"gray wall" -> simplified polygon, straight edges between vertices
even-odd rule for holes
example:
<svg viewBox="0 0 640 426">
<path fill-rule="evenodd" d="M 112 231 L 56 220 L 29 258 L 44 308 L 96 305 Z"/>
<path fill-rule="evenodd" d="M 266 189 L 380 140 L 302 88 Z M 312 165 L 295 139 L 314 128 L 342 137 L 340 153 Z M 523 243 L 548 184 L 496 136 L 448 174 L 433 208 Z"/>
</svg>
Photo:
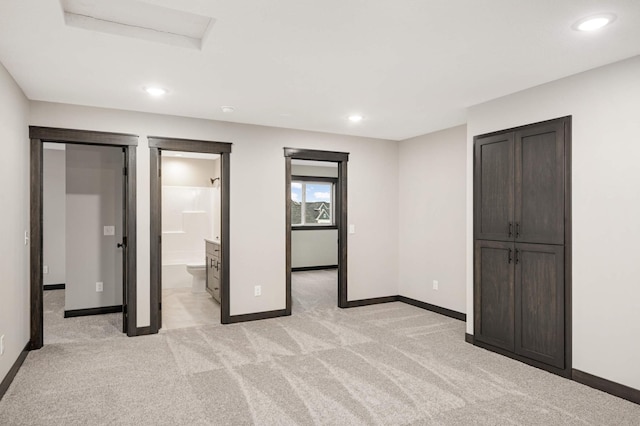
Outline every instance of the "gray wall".
<svg viewBox="0 0 640 426">
<path fill-rule="evenodd" d="M 62 144 L 44 144 L 43 157 L 43 266 L 48 267 L 48 272 L 43 274 L 44 284 L 62 284 L 66 282 L 66 251 L 65 247 L 66 229 L 65 209 L 66 195 L 66 154 Z M 47 145 L 56 145 L 58 149 L 48 149 Z"/>
<path fill-rule="evenodd" d="M 337 253 L 337 244 L 338 234 L 336 229 L 328 230 L 316 230 L 292 231 L 292 237 L 291 241 L 292 245 L 292 268 L 318 266 L 337 265 L 338 260 Z"/>
<path fill-rule="evenodd" d="M 318 266 L 337 265 L 338 259 L 338 248 L 337 244 L 338 234 L 337 230 L 306 230 L 292 231 L 291 247 L 292 263 L 292 268 Z M 309 176 L 337 177 L 337 167 L 325 167 L 313 165 L 292 164 L 292 175 Z"/>
<path fill-rule="evenodd" d="M 122 181 L 123 154 L 120 148 L 74 145 L 66 145 L 66 275 L 65 310 L 71 310 L 118 305 L 122 303 L 122 249 L 116 248 L 116 244 L 122 241 Z M 103 226 L 115 226 L 115 236 L 104 236 Z M 96 292 L 97 281 L 103 282 L 103 292 Z"/>
<path fill-rule="evenodd" d="M 453 128 L 403 141 L 399 145 L 399 294 L 411 298 L 464 313 L 466 309 L 466 283 L 465 266 L 461 260 L 465 257 L 466 157 L 466 125 Z M 438 280 L 438 290 L 433 289 L 433 280 Z"/>
<path fill-rule="evenodd" d="M 24 238 L 24 234 L 29 228 L 29 139 L 28 130 L 29 102 L 19 87 L 4 67 L 0 63 L 0 133 L 2 142 L 2 155 L 0 155 L 0 175 L 4 184 L 0 187 L 0 199 L 3 203 L 0 213 L 0 262 L 1 279 L 0 284 L 0 334 L 5 336 L 5 353 L 0 358 L 0 381 L 4 378 L 29 340 L 29 280 L 28 265 L 29 247 Z"/>
<path fill-rule="evenodd" d="M 285 269 L 285 161 L 282 148 L 286 146 L 299 148 L 349 152 L 349 223 L 355 225 L 356 233 L 348 235 L 348 300 L 397 295 L 398 175 L 397 141 L 341 135 L 127 111 L 34 101 L 30 105 L 30 125 L 70 128 L 87 128 L 95 130 L 140 134 L 137 152 L 137 185 L 138 189 L 137 218 L 137 326 L 148 326 L 150 318 L 150 269 L 149 265 L 150 229 L 149 221 L 150 209 L 148 196 L 150 158 L 147 135 L 161 135 L 169 137 L 233 142 L 230 175 L 230 281 L 230 314 L 234 315 L 284 309 L 286 302 Z M 371 260 L 380 254 L 380 247 L 384 247 L 385 268 L 371 268 Z M 262 296 L 254 296 L 254 285 L 262 285 Z M 372 196 L 371 182 L 376 182 L 376 196 Z M 385 199 L 381 205 L 377 199 Z"/>
<path fill-rule="evenodd" d="M 308 161 L 300 160 L 293 160 L 295 163 L 292 164 L 292 175 L 309 176 L 332 177 L 338 177 L 338 170 L 337 166 L 322 166 L 323 162 Z M 331 164 L 337 165 L 337 163 L 328 163 Z"/>
</svg>

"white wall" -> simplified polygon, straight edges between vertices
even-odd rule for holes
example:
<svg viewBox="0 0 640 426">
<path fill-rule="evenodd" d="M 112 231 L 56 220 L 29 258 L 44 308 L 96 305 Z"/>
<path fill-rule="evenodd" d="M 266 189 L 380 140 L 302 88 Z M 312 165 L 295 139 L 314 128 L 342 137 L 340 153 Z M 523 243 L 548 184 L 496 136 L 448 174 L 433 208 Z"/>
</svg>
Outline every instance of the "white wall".
<svg viewBox="0 0 640 426">
<path fill-rule="evenodd" d="M 213 186 L 210 179 L 220 177 L 220 158 L 213 159 L 187 158 L 171 156 L 163 154 L 161 157 L 162 181 L 162 185 L 177 186 L 204 187 L 208 188 Z"/>
<path fill-rule="evenodd" d="M 466 125 L 449 129 L 403 141 L 399 145 L 399 294 L 404 296 L 459 312 L 466 312 L 465 240 L 466 234 L 465 204 L 466 178 Z M 438 290 L 433 290 L 433 280 L 438 280 Z"/>
<path fill-rule="evenodd" d="M 66 261 L 65 237 L 66 223 L 65 219 L 66 209 L 66 180 L 65 151 L 58 149 L 46 149 L 46 143 L 43 152 L 43 266 L 48 267 L 48 272 L 43 274 L 44 284 L 62 284 L 66 283 L 65 265 Z"/>
<path fill-rule="evenodd" d="M 27 99 L 5 68 L 0 63 L 0 129 L 2 153 L 0 157 L 0 174 L 3 183 L 0 187 L 0 199 L 3 203 L 0 216 L 0 269 L 2 276 L 0 283 L 0 334 L 5 336 L 5 352 L 0 358 L 0 381 L 4 378 L 29 340 L 29 284 L 28 263 L 29 249 L 24 240 L 24 232 L 29 229 L 29 144 L 28 125 L 29 105 Z"/>
<path fill-rule="evenodd" d="M 162 230 L 163 234 L 162 255 L 162 265 L 169 265 L 196 263 L 205 264 L 205 239 L 216 239 L 220 234 L 220 190 L 211 183 L 211 179 L 219 177 L 220 159 L 178 158 L 162 155 Z M 163 274 L 163 287 L 175 287 L 167 280 Z M 186 278 L 191 277 L 183 267 Z"/>
<path fill-rule="evenodd" d="M 132 133 L 140 135 L 137 157 L 137 208 L 138 256 L 137 261 L 138 327 L 149 325 L 149 154 L 146 136 L 151 135 L 232 142 L 230 187 L 231 192 L 230 249 L 231 270 L 230 309 L 232 315 L 281 309 L 285 309 L 285 172 L 283 147 L 291 147 L 351 152 L 348 168 L 349 223 L 356 225 L 356 233 L 348 236 L 348 300 L 397 295 L 397 227 L 398 221 L 397 198 L 397 143 L 392 141 L 291 130 L 187 118 L 40 102 L 31 102 L 30 124 L 34 125 Z M 384 249 L 385 268 L 371 268 L 372 259 L 378 259 Z M 253 286 L 262 284 L 262 296 L 254 297 Z M 261 206 L 257 216 L 255 206 Z"/>
<path fill-rule="evenodd" d="M 638 246 L 640 239 L 640 119 L 640 55 L 628 60 L 586 72 L 472 107 L 468 113 L 467 170 L 472 170 L 473 136 L 484 133 L 568 115 L 573 115 L 572 149 L 573 259 L 573 368 L 635 388 L 640 390 L 640 319 L 640 256 Z M 473 333 L 472 274 L 472 174 L 467 174 L 467 331 Z"/>
<path fill-rule="evenodd" d="M 122 305 L 122 249 L 115 246 L 122 241 L 123 157 L 122 149 L 115 147 L 104 147 L 66 144 L 66 158 L 66 268 L 65 310 L 72 310 Z M 115 230 L 114 235 L 104 235 L 104 226 L 114 226 Z M 96 292 L 96 282 L 103 282 L 103 292 Z"/>
</svg>

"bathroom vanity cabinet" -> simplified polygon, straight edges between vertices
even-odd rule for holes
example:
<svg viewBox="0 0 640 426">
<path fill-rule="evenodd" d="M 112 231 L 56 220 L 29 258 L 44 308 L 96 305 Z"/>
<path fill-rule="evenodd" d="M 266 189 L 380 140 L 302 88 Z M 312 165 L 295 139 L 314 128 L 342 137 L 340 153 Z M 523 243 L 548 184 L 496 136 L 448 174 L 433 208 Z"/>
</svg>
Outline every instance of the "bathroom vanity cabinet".
<svg viewBox="0 0 640 426">
<path fill-rule="evenodd" d="M 220 257 L 220 246 L 219 242 L 209 240 L 205 240 L 206 248 L 206 289 L 217 302 L 220 303 L 220 270 L 221 266 Z"/>
</svg>

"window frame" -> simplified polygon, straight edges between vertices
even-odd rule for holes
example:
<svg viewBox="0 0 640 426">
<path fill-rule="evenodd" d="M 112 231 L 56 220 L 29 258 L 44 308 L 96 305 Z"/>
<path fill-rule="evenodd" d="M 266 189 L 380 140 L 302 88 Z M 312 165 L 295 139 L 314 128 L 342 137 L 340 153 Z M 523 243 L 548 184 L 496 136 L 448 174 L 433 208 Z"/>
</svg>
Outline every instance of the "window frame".
<svg viewBox="0 0 640 426">
<path fill-rule="evenodd" d="M 304 205 L 306 184 L 311 183 L 317 183 L 322 184 L 331 183 L 331 224 L 302 224 L 298 225 L 291 223 L 291 230 L 298 230 L 338 229 L 335 217 L 335 212 L 336 186 L 338 182 L 338 178 L 334 177 L 308 176 L 298 175 L 291 175 L 291 183 L 298 182 L 303 182 L 301 218 L 304 219 Z M 291 193 L 287 196 L 291 197 Z"/>
</svg>

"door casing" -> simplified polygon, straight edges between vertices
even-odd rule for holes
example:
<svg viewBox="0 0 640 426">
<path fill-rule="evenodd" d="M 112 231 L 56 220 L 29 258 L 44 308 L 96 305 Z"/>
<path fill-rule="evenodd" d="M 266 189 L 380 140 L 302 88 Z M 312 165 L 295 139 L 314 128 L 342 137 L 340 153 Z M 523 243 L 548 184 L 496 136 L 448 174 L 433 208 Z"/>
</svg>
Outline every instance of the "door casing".
<svg viewBox="0 0 640 426">
<path fill-rule="evenodd" d="M 336 186 L 336 206 L 335 211 L 338 234 L 338 307 L 343 308 L 350 307 L 347 293 L 347 166 L 349 153 L 341 152 L 314 150 L 293 148 L 284 148 L 286 182 L 285 186 L 286 248 L 286 315 L 292 315 L 291 268 L 291 182 L 292 178 L 291 159 L 333 162 L 338 163 L 338 182 Z"/>
<path fill-rule="evenodd" d="M 230 158 L 232 143 L 172 138 L 153 136 L 148 136 L 148 140 L 150 151 L 150 180 L 151 232 L 150 253 L 151 261 L 150 269 L 150 311 L 151 315 L 150 332 L 157 333 L 161 327 L 162 321 L 161 311 L 162 271 L 161 255 L 162 251 L 161 182 L 161 151 L 175 151 L 216 154 L 220 154 L 221 162 L 220 170 L 221 176 L 220 188 L 221 192 L 221 262 L 222 267 L 220 277 L 221 323 L 226 324 L 231 323 L 229 290 L 230 264 L 229 259 L 230 237 L 229 215 L 230 211 L 229 195 L 230 191 Z"/>
<path fill-rule="evenodd" d="M 125 158 L 126 206 L 125 216 L 127 243 L 123 286 L 126 298 L 123 302 L 124 327 L 128 336 L 147 334 L 147 330 L 137 327 L 136 292 L 136 256 L 137 252 L 136 241 L 136 149 L 138 142 L 138 135 L 70 129 L 29 126 L 30 142 L 30 236 L 31 240 L 30 253 L 30 337 L 29 349 L 33 350 L 40 349 L 44 344 L 43 321 L 43 143 L 68 143 L 90 145 L 119 147 L 123 148 Z"/>
</svg>

